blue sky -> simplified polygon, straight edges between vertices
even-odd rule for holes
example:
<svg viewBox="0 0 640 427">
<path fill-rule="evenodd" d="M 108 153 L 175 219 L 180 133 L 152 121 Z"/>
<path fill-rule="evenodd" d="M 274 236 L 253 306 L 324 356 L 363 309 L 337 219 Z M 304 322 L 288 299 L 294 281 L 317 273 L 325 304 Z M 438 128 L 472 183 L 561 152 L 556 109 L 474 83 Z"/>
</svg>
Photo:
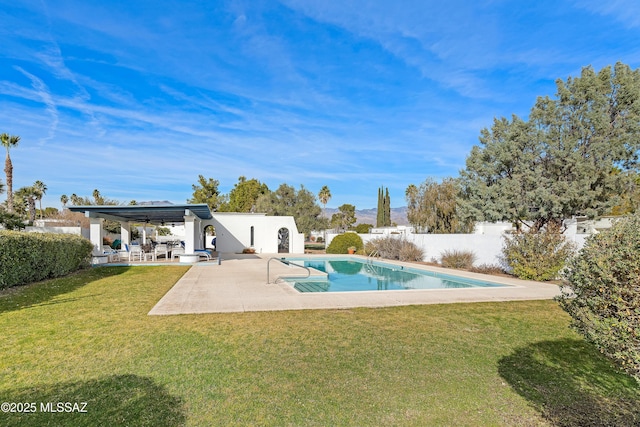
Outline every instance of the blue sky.
<svg viewBox="0 0 640 427">
<path fill-rule="evenodd" d="M 96 187 L 106 197 L 125 202 L 155 200 L 185 203 L 199 174 L 219 180 L 221 192 L 227 193 L 241 175 L 264 182 L 274 191 L 282 182 L 317 193 L 326 184 L 333 194 L 329 208 L 350 202 L 360 209 L 376 207 L 378 187 L 389 187 L 392 207 L 403 206 L 406 186 L 458 174 L 483 127 L 490 127 L 494 117 L 526 116 L 537 96 L 555 95 L 555 79 L 578 75 L 582 67 L 591 65 L 598 70 L 619 60 L 636 69 L 640 64 L 640 3 L 635 0 L 450 1 L 328 1 L 324 0 L 242 1 L 46 1 L 0 1 L 0 131 L 22 136 L 21 144 L 10 152 L 14 165 L 14 190 L 40 179 L 49 187 L 43 205 L 60 208 L 60 194 L 90 196 Z"/>
</svg>

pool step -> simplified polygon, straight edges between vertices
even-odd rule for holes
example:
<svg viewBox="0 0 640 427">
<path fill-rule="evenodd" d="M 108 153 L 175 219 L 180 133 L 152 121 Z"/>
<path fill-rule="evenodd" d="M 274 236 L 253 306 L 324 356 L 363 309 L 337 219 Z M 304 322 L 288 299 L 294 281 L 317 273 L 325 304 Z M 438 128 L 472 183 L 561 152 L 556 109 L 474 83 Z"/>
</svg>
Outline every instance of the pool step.
<svg viewBox="0 0 640 427">
<path fill-rule="evenodd" d="M 326 292 L 329 290 L 330 284 L 328 281 L 299 281 L 294 283 L 294 288 L 300 292 Z"/>
</svg>

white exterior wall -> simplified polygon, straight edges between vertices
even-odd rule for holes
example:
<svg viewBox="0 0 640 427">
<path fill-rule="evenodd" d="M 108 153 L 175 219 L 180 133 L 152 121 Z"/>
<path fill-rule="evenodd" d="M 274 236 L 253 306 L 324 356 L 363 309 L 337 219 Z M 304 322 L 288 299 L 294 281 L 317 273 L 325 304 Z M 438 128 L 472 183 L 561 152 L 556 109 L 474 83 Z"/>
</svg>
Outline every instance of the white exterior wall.
<svg viewBox="0 0 640 427">
<path fill-rule="evenodd" d="M 253 247 L 257 253 L 278 253 L 278 231 L 282 228 L 287 228 L 289 232 L 289 253 L 304 253 L 304 235 L 299 233 L 293 217 L 287 216 L 267 216 L 263 214 L 223 213 L 213 213 L 213 220 L 203 221 L 203 226 L 210 224 L 214 226 L 216 231 L 216 248 L 218 252 L 237 253 L 246 248 Z M 251 226 L 254 226 L 254 245 L 251 245 Z"/>
<path fill-rule="evenodd" d="M 48 233 L 65 234 L 83 235 L 81 227 L 45 226 L 27 226 L 25 229 L 26 232 Z"/>
<path fill-rule="evenodd" d="M 492 232 L 489 234 L 407 234 L 409 235 L 392 234 L 389 236 L 408 240 L 424 250 L 424 256 L 423 261 L 431 261 L 434 259 L 440 261 L 442 252 L 449 250 L 471 251 L 477 256 L 474 265 L 489 264 L 500 264 L 500 257 L 502 253 L 503 241 L 503 234 L 499 234 Z M 575 242 L 578 249 L 582 247 L 585 241 L 589 236 L 585 234 L 576 234 L 568 230 L 565 234 L 567 240 Z M 375 238 L 388 237 L 378 234 L 359 234 L 364 243 Z M 337 234 L 327 233 L 327 246 Z"/>
</svg>

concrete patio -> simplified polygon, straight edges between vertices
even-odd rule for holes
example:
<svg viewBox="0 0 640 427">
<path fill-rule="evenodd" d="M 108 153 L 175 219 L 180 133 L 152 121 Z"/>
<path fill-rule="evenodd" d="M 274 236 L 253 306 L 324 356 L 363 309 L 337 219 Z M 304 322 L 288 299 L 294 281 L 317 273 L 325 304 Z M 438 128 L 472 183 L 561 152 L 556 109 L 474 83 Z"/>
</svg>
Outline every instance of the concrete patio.
<svg viewBox="0 0 640 427">
<path fill-rule="evenodd" d="M 197 263 L 178 281 L 150 311 L 148 315 L 164 315 L 198 313 L 218 313 L 314 309 L 341 309 L 361 307 L 383 307 L 408 305 L 552 299 L 561 293 L 557 285 L 497 276 L 492 276 L 408 263 L 397 263 L 409 267 L 422 269 L 509 285 L 507 287 L 418 290 L 310 293 L 300 293 L 284 282 L 272 283 L 280 276 L 307 275 L 302 269 L 287 266 L 277 261 L 268 262 L 271 257 L 281 257 L 283 254 L 265 254 L 255 255 L 223 254 L 220 266 L 216 261 Z M 267 284 L 267 266 L 269 262 L 271 284 Z"/>
</svg>

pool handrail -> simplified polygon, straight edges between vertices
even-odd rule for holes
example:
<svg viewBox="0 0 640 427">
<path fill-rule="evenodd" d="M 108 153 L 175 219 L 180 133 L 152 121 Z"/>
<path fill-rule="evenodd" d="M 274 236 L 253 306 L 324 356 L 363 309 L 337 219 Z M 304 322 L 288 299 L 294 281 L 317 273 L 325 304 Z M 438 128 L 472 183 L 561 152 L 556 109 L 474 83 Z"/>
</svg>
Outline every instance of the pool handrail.
<svg viewBox="0 0 640 427">
<path fill-rule="evenodd" d="M 267 284 L 270 284 L 270 263 L 272 260 L 276 260 L 281 262 L 282 263 L 289 266 L 294 266 L 298 267 L 303 268 L 307 271 L 307 276 L 304 278 L 306 278 L 310 277 L 311 273 L 310 269 L 308 267 L 301 265 L 293 263 L 283 258 L 274 257 L 270 257 L 267 263 Z"/>
<path fill-rule="evenodd" d="M 367 263 L 371 263 L 374 256 L 378 258 L 380 258 L 380 255 L 377 249 L 368 254 L 367 259 Z"/>
</svg>

